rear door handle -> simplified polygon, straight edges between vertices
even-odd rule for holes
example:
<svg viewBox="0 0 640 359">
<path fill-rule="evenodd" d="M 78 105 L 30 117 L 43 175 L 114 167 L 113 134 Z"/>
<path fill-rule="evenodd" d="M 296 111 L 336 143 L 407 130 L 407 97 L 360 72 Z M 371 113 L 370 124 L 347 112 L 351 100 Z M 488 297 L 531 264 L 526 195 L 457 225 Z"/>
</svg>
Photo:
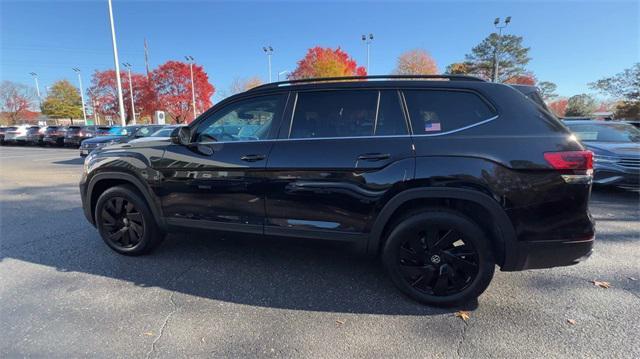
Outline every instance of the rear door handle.
<svg viewBox="0 0 640 359">
<path fill-rule="evenodd" d="M 259 155 L 254 154 L 250 155 L 245 155 L 241 157 L 241 160 L 249 162 L 254 162 L 263 160 L 267 157 L 264 155 Z"/>
<path fill-rule="evenodd" d="M 390 158 L 391 156 L 390 154 L 376 153 L 365 153 L 367 154 L 362 154 L 358 156 L 358 160 L 374 161 L 385 160 Z"/>
</svg>

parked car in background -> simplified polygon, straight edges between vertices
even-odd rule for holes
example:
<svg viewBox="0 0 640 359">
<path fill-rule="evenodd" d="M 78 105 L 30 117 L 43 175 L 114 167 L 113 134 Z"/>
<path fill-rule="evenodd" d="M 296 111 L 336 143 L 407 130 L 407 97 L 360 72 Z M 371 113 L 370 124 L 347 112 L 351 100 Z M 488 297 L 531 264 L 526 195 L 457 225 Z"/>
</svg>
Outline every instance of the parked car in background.
<svg viewBox="0 0 640 359">
<path fill-rule="evenodd" d="M 640 128 L 640 120 L 625 120 L 624 122 L 628 123 L 638 128 Z"/>
<path fill-rule="evenodd" d="M 0 145 L 4 145 L 5 143 L 5 133 L 10 130 L 14 130 L 17 128 L 15 127 L 0 127 Z"/>
<path fill-rule="evenodd" d="M 594 183 L 601 185 L 613 185 L 626 188 L 640 188 L 640 130 L 632 125 L 625 122 L 581 120 L 576 121 L 564 121 L 565 125 L 571 130 L 586 147 L 594 153 Z"/>
<path fill-rule="evenodd" d="M 27 130 L 27 134 L 26 143 L 30 145 L 42 145 L 43 143 L 43 133 L 45 129 L 45 127 L 36 126 L 32 126 Z"/>
<path fill-rule="evenodd" d="M 13 127 L 5 132 L 5 144 L 25 144 L 27 139 L 27 133 L 29 128 L 33 127 L 32 125 L 24 124 Z"/>
<path fill-rule="evenodd" d="M 390 278 L 400 291 L 420 302 L 432 305 L 461 305 L 479 296 L 491 282 L 496 264 L 505 272 L 576 264 L 590 255 L 596 232 L 588 207 L 592 177 L 592 155 L 554 116 L 510 86 L 464 76 L 390 76 L 300 80 L 259 86 L 221 101 L 186 126 L 173 131 L 170 141 L 147 141 L 109 146 L 88 155 L 79 187 L 85 215 L 111 249 L 123 255 L 147 254 L 159 245 L 167 232 L 200 230 L 340 241 L 373 256 L 379 255 Z M 232 135 L 226 131 L 230 124 L 237 126 Z"/>
<path fill-rule="evenodd" d="M 64 146 L 64 140 L 65 134 L 67 130 L 66 126 L 51 125 L 53 126 L 47 126 L 44 131 L 43 136 L 43 142 L 45 145 Z"/>
<path fill-rule="evenodd" d="M 79 147 L 82 142 L 87 139 L 95 137 L 108 135 L 111 128 L 108 126 L 69 126 L 65 134 L 64 144 L 68 146 L 74 146 Z"/>
<path fill-rule="evenodd" d="M 80 147 L 80 156 L 84 157 L 94 150 L 113 144 L 126 143 L 137 138 L 142 138 L 150 135 L 163 127 L 163 125 L 133 125 L 122 127 L 112 128 L 110 132 L 106 135 L 90 139 L 85 140 Z"/>
</svg>

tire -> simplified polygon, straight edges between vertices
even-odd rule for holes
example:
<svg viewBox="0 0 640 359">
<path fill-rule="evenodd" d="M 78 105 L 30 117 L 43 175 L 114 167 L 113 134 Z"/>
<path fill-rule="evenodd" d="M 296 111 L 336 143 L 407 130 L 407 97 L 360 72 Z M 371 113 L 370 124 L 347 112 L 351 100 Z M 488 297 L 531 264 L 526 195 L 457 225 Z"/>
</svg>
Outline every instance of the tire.
<svg viewBox="0 0 640 359">
<path fill-rule="evenodd" d="M 400 291 L 416 301 L 429 305 L 446 307 L 461 306 L 480 296 L 488 286 L 492 279 L 495 267 L 495 261 L 489 242 L 480 227 L 470 219 L 462 214 L 445 208 L 432 208 L 412 213 L 399 220 L 388 236 L 382 251 L 382 261 L 391 279 Z"/>
<path fill-rule="evenodd" d="M 133 186 L 124 185 L 110 188 L 101 194 L 96 204 L 95 211 L 96 226 L 104 242 L 112 249 L 120 254 L 134 256 L 150 253 L 161 243 L 165 236 L 158 226 L 148 204 Z"/>
</svg>

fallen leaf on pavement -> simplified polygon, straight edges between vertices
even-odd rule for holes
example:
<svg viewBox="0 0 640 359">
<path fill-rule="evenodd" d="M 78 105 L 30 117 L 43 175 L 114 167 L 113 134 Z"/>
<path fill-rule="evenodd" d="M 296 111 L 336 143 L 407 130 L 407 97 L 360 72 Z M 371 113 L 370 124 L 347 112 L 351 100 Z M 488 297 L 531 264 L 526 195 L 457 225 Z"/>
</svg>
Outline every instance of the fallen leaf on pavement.
<svg viewBox="0 0 640 359">
<path fill-rule="evenodd" d="M 591 283 L 593 283 L 595 286 L 606 289 L 611 287 L 611 285 L 609 282 L 603 281 L 592 280 Z"/>
<path fill-rule="evenodd" d="M 638 279 L 634 277 L 628 277 L 629 280 L 633 281 L 637 281 Z"/>
<path fill-rule="evenodd" d="M 567 319 L 567 323 L 571 325 L 575 325 L 576 324 L 576 320 L 572 319 Z"/>
<path fill-rule="evenodd" d="M 339 326 L 343 325 L 345 322 L 346 321 L 340 320 L 336 320 L 336 325 Z"/>
<path fill-rule="evenodd" d="M 145 332 L 144 335 L 149 336 L 154 336 L 154 333 L 152 332 Z"/>
<path fill-rule="evenodd" d="M 455 316 L 460 318 L 464 321 L 466 321 L 470 319 L 470 313 L 467 311 L 459 311 L 454 314 Z"/>
</svg>

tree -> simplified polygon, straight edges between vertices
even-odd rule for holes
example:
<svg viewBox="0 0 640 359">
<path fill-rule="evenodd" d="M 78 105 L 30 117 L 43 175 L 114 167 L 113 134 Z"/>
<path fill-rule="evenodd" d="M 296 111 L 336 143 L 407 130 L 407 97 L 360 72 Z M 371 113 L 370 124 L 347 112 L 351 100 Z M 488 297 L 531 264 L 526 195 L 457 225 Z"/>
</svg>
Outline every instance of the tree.
<svg viewBox="0 0 640 359">
<path fill-rule="evenodd" d="M 593 98 L 587 94 L 581 94 L 570 97 L 568 100 L 565 116 L 589 116 L 593 113 L 596 108 L 596 104 Z"/>
<path fill-rule="evenodd" d="M 568 101 L 567 99 L 559 99 L 548 103 L 549 110 L 550 109 L 556 116 L 560 117 L 564 117 L 566 114 L 566 112 Z"/>
<path fill-rule="evenodd" d="M 537 83 L 537 79 L 536 78 L 533 74 L 529 73 L 525 73 L 525 74 L 516 75 L 504 81 L 504 83 L 511 84 L 529 85 L 533 86 Z"/>
<path fill-rule="evenodd" d="M 505 82 L 506 80 L 525 73 L 525 66 L 529 63 L 530 59 L 528 55 L 530 48 L 524 47 L 522 43 L 523 38 L 515 35 L 499 35 L 493 32 L 478 45 L 471 49 L 471 53 L 466 55 L 465 58 L 470 67 L 470 73 L 489 80 L 493 78 L 494 70 L 494 56 L 498 48 L 500 53 L 498 57 L 499 71 L 498 82 Z"/>
<path fill-rule="evenodd" d="M 435 61 L 428 52 L 422 49 L 414 49 L 405 52 L 400 55 L 397 60 L 397 64 L 394 73 L 401 75 L 426 75 L 437 74 L 438 72 L 437 66 Z"/>
<path fill-rule="evenodd" d="M 99 115 L 119 117 L 119 108 L 117 91 L 116 72 L 113 70 L 100 71 L 96 70 L 92 76 L 91 85 L 88 90 L 90 100 L 95 106 L 95 110 Z M 143 116 L 147 115 L 151 116 L 155 108 L 154 103 L 154 95 L 146 75 L 132 73 L 131 76 L 134 98 L 134 103 L 136 112 Z M 133 118 L 132 113 L 131 98 L 128 73 L 122 71 L 120 75 L 122 81 L 123 99 L 123 103 L 127 117 L 126 122 L 129 123 Z"/>
<path fill-rule="evenodd" d="M 224 92 L 224 97 L 228 97 L 239 93 L 244 92 L 252 88 L 259 86 L 263 84 L 262 80 L 258 76 L 247 78 L 240 78 L 238 77 L 234 78 L 228 90 Z"/>
<path fill-rule="evenodd" d="M 1 110 L 10 124 L 15 124 L 21 119 L 28 117 L 30 112 L 29 110 L 32 106 L 36 97 L 33 89 L 25 85 L 9 81 L 3 81 L 0 85 L 0 108 Z"/>
<path fill-rule="evenodd" d="M 453 63 L 447 66 L 446 71 L 447 74 L 455 74 L 466 75 L 470 73 L 471 71 L 472 64 L 467 62 L 459 62 L 457 63 Z"/>
<path fill-rule="evenodd" d="M 627 118 L 640 118 L 640 63 L 637 63 L 630 68 L 611 77 L 605 78 L 589 84 L 592 89 L 599 91 L 622 101 L 616 108 L 616 117 Z"/>
<path fill-rule="evenodd" d="M 335 50 L 330 48 L 315 47 L 308 50 L 304 58 L 298 61 L 298 66 L 289 76 L 290 79 L 297 79 L 327 77 L 352 76 L 366 76 L 367 73 L 365 68 L 361 66 L 357 66 L 357 64 L 346 52 L 342 51 L 339 47 Z"/>
<path fill-rule="evenodd" d="M 42 113 L 52 118 L 68 118 L 72 120 L 74 118 L 80 118 L 83 114 L 81 97 L 78 89 L 67 80 L 61 80 L 54 83 L 49 91 L 48 95 L 42 104 Z"/>
<path fill-rule="evenodd" d="M 538 89 L 542 97 L 545 101 L 548 101 L 558 96 L 555 92 L 558 86 L 554 83 L 549 81 L 542 81 L 538 83 Z"/>
<path fill-rule="evenodd" d="M 171 117 L 178 123 L 183 123 L 193 121 L 192 93 L 190 69 L 190 65 L 186 63 L 177 61 L 168 61 L 160 66 L 151 73 L 151 77 L 154 91 L 160 108 L 168 112 Z M 196 113 L 200 113 L 212 106 L 211 99 L 215 91 L 215 87 L 209 82 L 209 77 L 202 66 L 193 64 L 193 75 L 195 84 L 196 102 Z"/>
</svg>

